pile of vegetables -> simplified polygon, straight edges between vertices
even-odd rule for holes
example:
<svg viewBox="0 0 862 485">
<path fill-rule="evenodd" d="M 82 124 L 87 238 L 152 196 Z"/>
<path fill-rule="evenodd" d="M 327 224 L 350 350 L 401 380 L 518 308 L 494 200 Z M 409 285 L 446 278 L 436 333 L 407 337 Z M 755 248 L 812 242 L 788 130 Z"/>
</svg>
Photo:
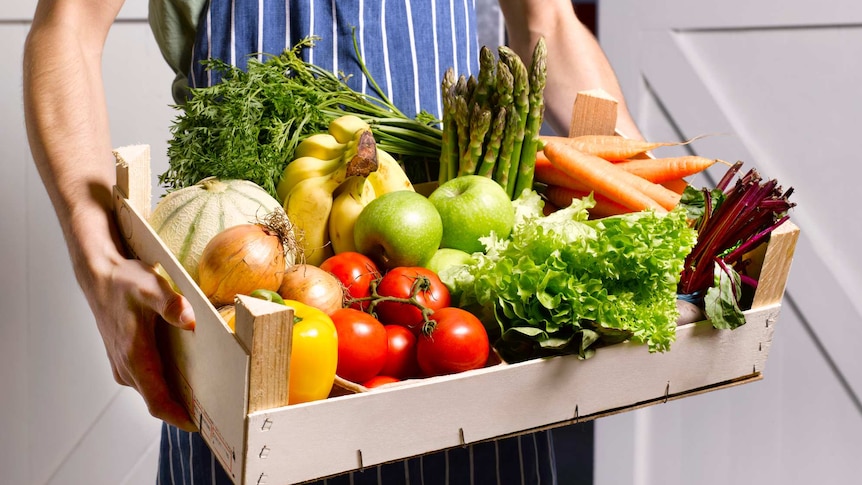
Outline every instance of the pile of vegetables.
<svg viewBox="0 0 862 485">
<path fill-rule="evenodd" d="M 178 255 L 192 247 L 193 256 L 183 256 L 183 264 L 215 306 L 230 305 L 238 293 L 310 305 L 332 318 L 339 329 L 339 374 L 361 384 L 377 385 L 381 378 L 401 379 L 459 372 L 487 365 L 490 343 L 507 362 L 572 353 L 588 359 L 600 347 L 626 341 L 645 344 L 651 352 L 668 351 L 674 341 L 680 295 L 699 304 L 717 328 L 735 328 L 744 323 L 744 287 L 756 288 L 743 257 L 788 218 L 790 190 L 783 192 L 774 179 L 765 183 L 754 169 L 731 184 L 742 163 L 733 164 L 715 189 L 694 189 L 684 179 L 723 161 L 701 157 L 651 158 L 652 150 L 681 143 L 646 142 L 614 137 L 540 137 L 546 69 L 545 41 L 539 41 L 528 66 L 506 46 L 498 49 L 499 58 L 483 46 L 478 76 L 466 78 L 448 70 L 440 84 L 445 105 L 442 121 L 423 114 L 415 119 L 407 118 L 382 95 L 375 97 L 353 92 L 341 78 L 299 59 L 299 50 L 313 46 L 311 38 L 263 63 L 251 58 L 246 72 L 212 59 L 207 66 L 221 72 L 224 80 L 213 87 L 194 90 L 172 129 L 169 169 L 159 180 L 175 190 L 157 207 L 158 232 Z M 439 183 L 469 175 L 490 177 L 506 190 L 517 212 L 512 234 L 483 237 L 484 250 L 435 274 L 426 268 L 396 267 L 382 273 L 367 256 L 354 251 L 339 252 L 318 265 L 293 263 L 298 243 L 289 230 L 301 220 L 273 202 L 277 182 L 300 143 L 326 131 L 345 115 L 354 115 L 369 124 L 378 148 L 407 160 L 440 160 Z M 240 206 L 246 219 L 211 220 L 201 232 L 194 227 L 206 205 L 167 203 L 189 192 L 215 200 L 214 181 L 238 186 L 238 179 L 257 186 L 254 200 L 236 195 L 217 197 Z M 443 344 L 466 326 L 471 326 L 468 355 L 453 357 L 457 344 Z M 336 184 L 324 199 L 331 204 Z M 392 325 L 402 327 L 400 332 L 383 330 Z"/>
<path fill-rule="evenodd" d="M 577 353 L 587 359 L 599 346 L 631 340 L 648 344 L 651 351 L 667 351 L 674 339 L 677 315 L 676 304 L 676 287 L 685 257 L 695 243 L 697 233 L 688 226 L 685 211 L 680 208 L 666 214 L 644 211 L 593 220 L 588 220 L 588 210 L 595 202 L 589 197 L 573 201 L 571 205 L 544 216 L 542 199 L 534 192 L 516 200 L 517 221 L 509 239 L 486 238 L 487 254 L 474 253 L 475 263 L 441 271 L 441 277 L 455 288 L 461 306 L 479 305 L 478 313 L 492 316 L 500 331 L 496 346 L 505 360 L 518 360 L 565 353 Z"/>
<path fill-rule="evenodd" d="M 299 55 L 302 49 L 312 48 L 315 38 L 306 38 L 280 55 L 268 57 L 264 62 L 250 57 L 246 71 L 216 59 L 206 60 L 206 67 L 221 74 L 222 81 L 212 86 L 192 89 L 190 99 L 177 107 L 179 113 L 172 126 L 168 149 L 169 167 L 159 178 L 160 183 L 170 189 L 186 187 L 212 176 L 222 179 L 244 179 L 254 182 L 272 195 L 276 196 L 276 184 L 299 142 L 311 134 L 325 132 L 332 121 L 346 114 L 358 116 L 370 124 L 379 148 L 399 157 L 408 165 L 412 161 L 439 158 L 442 134 L 435 118 L 424 112 L 414 119 L 406 116 L 391 103 L 381 91 L 377 96 L 363 94 L 350 89 L 343 79 L 326 70 L 302 60 Z"/>
</svg>

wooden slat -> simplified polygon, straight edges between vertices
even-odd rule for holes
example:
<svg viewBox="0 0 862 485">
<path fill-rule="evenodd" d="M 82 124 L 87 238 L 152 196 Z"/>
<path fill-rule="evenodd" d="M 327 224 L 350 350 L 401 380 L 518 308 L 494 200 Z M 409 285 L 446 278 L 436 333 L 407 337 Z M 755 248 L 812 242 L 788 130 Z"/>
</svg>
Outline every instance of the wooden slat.
<svg viewBox="0 0 862 485">
<path fill-rule="evenodd" d="M 568 137 L 574 137 L 584 135 L 611 135 L 615 134 L 618 101 L 601 89 L 582 91 L 577 94 L 573 107 Z"/>
<path fill-rule="evenodd" d="M 288 405 L 288 381 L 293 322 L 293 310 L 286 306 L 239 294 L 237 298 L 236 313 L 236 334 L 251 352 L 251 360 L 249 372 L 248 409 L 249 413 Z"/>
<path fill-rule="evenodd" d="M 752 308 L 758 308 L 778 303 L 782 300 L 790 270 L 799 233 L 799 228 L 790 221 L 786 221 L 771 233 L 764 257 L 763 265 L 758 279 L 759 283 L 752 304 Z"/>
<path fill-rule="evenodd" d="M 117 175 L 116 185 L 137 210 L 144 219 L 148 219 L 150 215 L 152 189 L 151 184 L 150 155 L 150 145 L 132 145 L 116 149 L 113 153 L 116 159 Z"/>
</svg>

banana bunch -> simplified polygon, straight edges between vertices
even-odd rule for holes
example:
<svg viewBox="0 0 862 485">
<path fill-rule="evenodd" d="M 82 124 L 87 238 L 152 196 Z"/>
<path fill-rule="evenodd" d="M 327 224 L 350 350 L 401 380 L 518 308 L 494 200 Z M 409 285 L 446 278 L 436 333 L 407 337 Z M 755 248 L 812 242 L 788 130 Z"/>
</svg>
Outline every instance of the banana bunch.
<svg viewBox="0 0 862 485">
<path fill-rule="evenodd" d="M 277 186 L 277 193 L 294 228 L 296 238 L 303 251 L 305 262 L 317 266 L 332 254 L 355 250 L 353 227 L 362 208 L 379 195 L 398 190 L 413 190 L 412 184 L 399 163 L 388 153 L 378 148 L 368 124 L 357 116 L 347 115 L 336 119 L 330 125 L 327 133 L 315 134 L 303 140 L 296 148 L 293 159 L 285 168 Z"/>
</svg>

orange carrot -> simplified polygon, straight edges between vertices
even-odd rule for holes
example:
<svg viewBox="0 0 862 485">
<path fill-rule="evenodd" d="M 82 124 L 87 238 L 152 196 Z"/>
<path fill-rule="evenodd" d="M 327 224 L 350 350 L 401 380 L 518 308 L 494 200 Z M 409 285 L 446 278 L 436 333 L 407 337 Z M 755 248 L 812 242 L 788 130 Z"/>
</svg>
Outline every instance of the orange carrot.
<svg viewBox="0 0 862 485">
<path fill-rule="evenodd" d="M 693 175 L 701 172 L 718 162 L 727 163 L 720 160 L 697 156 L 679 156 L 681 157 L 633 159 L 619 162 L 618 166 L 645 179 L 656 183 L 660 183 Z"/>
<path fill-rule="evenodd" d="M 660 184 L 678 194 L 682 194 L 687 186 L 689 185 L 687 181 L 682 178 L 677 178 L 679 179 L 669 180 Z"/>
<path fill-rule="evenodd" d="M 599 157 L 583 153 L 570 145 L 562 142 L 548 141 L 544 147 L 544 152 L 553 165 L 576 180 L 580 180 L 590 187 L 593 191 L 635 211 L 649 209 L 660 210 L 664 209 L 671 210 L 679 200 L 679 195 L 663 187 L 644 180 L 617 167 L 612 163 Z M 645 190 L 664 196 L 661 203 Z M 671 194 L 672 198 L 653 188 L 660 189 Z"/>
<path fill-rule="evenodd" d="M 563 172 L 552 164 L 543 151 L 538 150 L 534 170 L 534 181 L 549 185 L 557 185 L 584 192 L 589 192 L 592 190 L 587 185 Z"/>
<path fill-rule="evenodd" d="M 651 142 L 612 135 L 583 135 L 571 138 L 555 136 L 542 136 L 541 140 L 546 143 L 550 141 L 562 141 L 585 153 L 603 158 L 610 161 L 620 161 L 629 159 L 660 147 L 684 145 L 695 141 L 698 137 L 682 142 Z"/>
<path fill-rule="evenodd" d="M 586 192 L 575 190 L 565 187 L 554 185 L 548 185 L 543 189 L 543 194 L 551 204 L 557 207 L 569 207 L 574 199 L 581 199 L 588 196 L 590 192 Z M 595 201 L 595 206 L 589 210 L 590 216 L 596 218 L 629 213 L 633 210 L 615 202 L 600 194 L 593 193 L 593 197 Z"/>
</svg>

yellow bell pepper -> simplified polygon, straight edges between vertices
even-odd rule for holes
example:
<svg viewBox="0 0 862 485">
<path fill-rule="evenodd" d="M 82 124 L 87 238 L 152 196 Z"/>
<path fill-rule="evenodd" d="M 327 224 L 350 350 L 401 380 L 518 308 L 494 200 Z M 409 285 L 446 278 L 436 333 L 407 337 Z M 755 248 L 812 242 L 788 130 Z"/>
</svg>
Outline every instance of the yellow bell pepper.
<svg viewBox="0 0 862 485">
<path fill-rule="evenodd" d="M 330 317 L 323 311 L 297 301 L 269 298 L 261 292 L 253 296 L 286 305 L 294 309 L 294 321 L 291 357 L 289 368 L 289 391 L 288 404 L 294 404 L 324 399 L 328 397 L 335 379 L 337 365 L 338 345 L 336 328 Z M 218 309 L 232 331 L 235 329 L 235 308 L 231 305 Z"/>
<path fill-rule="evenodd" d="M 284 304 L 294 309 L 294 321 L 293 338 L 289 371 L 289 405 L 323 399 L 329 396 L 336 375 L 338 344 L 336 328 L 330 317 L 321 310 L 294 300 L 285 300 Z"/>
</svg>

